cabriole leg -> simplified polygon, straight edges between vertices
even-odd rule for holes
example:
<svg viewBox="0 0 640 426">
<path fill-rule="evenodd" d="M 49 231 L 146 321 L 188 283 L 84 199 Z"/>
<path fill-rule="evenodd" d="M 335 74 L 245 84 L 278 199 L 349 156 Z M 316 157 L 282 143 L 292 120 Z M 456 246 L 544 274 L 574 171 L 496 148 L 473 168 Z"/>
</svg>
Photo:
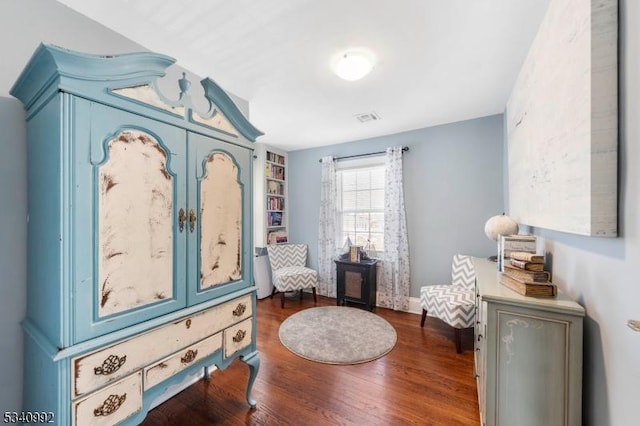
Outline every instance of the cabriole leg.
<svg viewBox="0 0 640 426">
<path fill-rule="evenodd" d="M 251 408 L 255 408 L 258 402 L 251 398 L 251 392 L 260 367 L 260 361 L 259 357 L 258 352 L 254 352 L 250 354 L 241 358 L 241 360 L 249 366 L 250 372 L 246 393 L 246 397 L 247 401 Z"/>
</svg>

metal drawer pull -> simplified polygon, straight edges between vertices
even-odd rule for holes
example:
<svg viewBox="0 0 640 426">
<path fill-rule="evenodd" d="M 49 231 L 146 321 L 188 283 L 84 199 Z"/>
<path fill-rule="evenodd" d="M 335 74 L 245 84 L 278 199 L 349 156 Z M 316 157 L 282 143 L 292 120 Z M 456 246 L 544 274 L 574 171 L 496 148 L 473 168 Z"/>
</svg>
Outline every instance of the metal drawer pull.
<svg viewBox="0 0 640 426">
<path fill-rule="evenodd" d="M 198 351 L 196 350 L 188 350 L 185 354 L 185 355 L 181 357 L 181 362 L 185 364 L 188 364 L 192 362 L 196 359 Z"/>
<path fill-rule="evenodd" d="M 101 366 L 94 368 L 94 375 L 109 375 L 119 370 L 120 367 L 125 364 L 126 360 L 126 355 L 121 357 L 114 355 L 109 355 L 103 362 Z"/>
<path fill-rule="evenodd" d="M 180 208 L 179 213 L 179 231 L 182 232 L 184 231 L 184 227 L 186 222 L 186 213 L 184 209 L 182 208 Z"/>
<path fill-rule="evenodd" d="M 102 405 L 94 410 L 94 417 L 107 416 L 118 410 L 126 400 L 126 393 L 120 396 L 112 394 L 104 401 Z"/>
<path fill-rule="evenodd" d="M 193 209 L 191 209 L 189 213 L 190 231 L 192 233 L 194 232 L 195 228 L 196 219 L 196 215 Z"/>
<path fill-rule="evenodd" d="M 235 308 L 232 315 L 238 317 L 243 315 L 246 310 L 246 304 L 242 303 L 239 303 L 237 307 Z"/>
<path fill-rule="evenodd" d="M 239 343 L 240 342 L 244 339 L 246 335 L 246 331 L 244 330 L 238 330 L 236 334 L 234 335 L 232 339 L 235 343 Z"/>
</svg>

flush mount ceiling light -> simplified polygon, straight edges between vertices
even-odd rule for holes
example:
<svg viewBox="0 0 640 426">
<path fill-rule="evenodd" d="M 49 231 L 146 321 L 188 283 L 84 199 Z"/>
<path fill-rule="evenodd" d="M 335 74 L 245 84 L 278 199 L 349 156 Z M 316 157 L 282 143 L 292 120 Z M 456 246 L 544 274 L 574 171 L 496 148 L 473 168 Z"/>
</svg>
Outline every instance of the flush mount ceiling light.
<svg viewBox="0 0 640 426">
<path fill-rule="evenodd" d="M 332 64 L 332 68 L 336 75 L 345 80 L 350 81 L 355 81 L 360 79 L 367 75 L 373 68 L 375 60 L 372 54 L 363 50 L 351 50 L 336 56 Z"/>
</svg>

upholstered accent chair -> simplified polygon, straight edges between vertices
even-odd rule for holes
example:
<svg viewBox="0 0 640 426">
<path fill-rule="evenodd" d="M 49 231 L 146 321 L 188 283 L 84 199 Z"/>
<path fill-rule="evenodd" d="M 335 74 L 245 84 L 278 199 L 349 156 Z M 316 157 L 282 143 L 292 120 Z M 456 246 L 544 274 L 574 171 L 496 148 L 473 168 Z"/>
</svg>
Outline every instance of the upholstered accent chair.
<svg viewBox="0 0 640 426">
<path fill-rule="evenodd" d="M 462 330 L 474 326 L 475 316 L 475 271 L 470 256 L 454 255 L 452 265 L 452 277 L 451 284 L 427 286 L 421 287 L 420 298 L 422 309 L 421 327 L 424 327 L 425 320 L 427 315 L 439 318 L 454 328 L 457 354 L 462 352 Z"/>
<path fill-rule="evenodd" d="M 318 279 L 316 271 L 306 266 L 308 247 L 304 244 L 281 244 L 277 245 L 268 245 L 267 250 L 272 273 L 272 280 L 274 287 L 274 292 L 278 290 L 281 294 L 281 307 L 284 308 L 285 292 L 300 291 L 300 299 L 302 300 L 303 294 L 305 289 L 312 289 L 314 300 L 317 304 L 316 289 Z"/>
</svg>

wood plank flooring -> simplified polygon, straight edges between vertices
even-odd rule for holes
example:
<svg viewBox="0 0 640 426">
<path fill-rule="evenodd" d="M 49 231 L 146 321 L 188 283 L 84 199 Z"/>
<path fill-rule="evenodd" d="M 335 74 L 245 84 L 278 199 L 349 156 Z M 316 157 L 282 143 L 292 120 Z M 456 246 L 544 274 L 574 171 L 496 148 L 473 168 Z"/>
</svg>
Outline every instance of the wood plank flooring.
<svg viewBox="0 0 640 426">
<path fill-rule="evenodd" d="M 257 409 L 250 409 L 245 400 L 248 367 L 238 360 L 224 371 L 215 371 L 209 380 L 201 380 L 161 405 L 150 411 L 143 425 L 331 425 L 479 425 L 479 418 L 476 385 L 473 368 L 473 334 L 471 330 L 463 332 L 463 353 L 456 354 L 453 329 L 436 319 L 428 318 L 424 328 L 420 328 L 420 316 L 378 308 L 374 312 L 389 321 L 396 329 L 398 340 L 393 350 L 384 357 L 364 364 L 344 366 L 328 365 L 305 360 L 288 351 L 280 342 L 278 336 L 279 325 L 288 316 L 300 310 L 315 306 L 312 297 L 305 295 L 304 300 L 286 299 L 285 309 L 281 309 L 279 297 L 259 300 L 257 305 L 257 339 L 261 362 L 260 370 L 251 395 L 258 401 Z M 335 299 L 319 297 L 316 306 L 335 305 Z"/>
</svg>

